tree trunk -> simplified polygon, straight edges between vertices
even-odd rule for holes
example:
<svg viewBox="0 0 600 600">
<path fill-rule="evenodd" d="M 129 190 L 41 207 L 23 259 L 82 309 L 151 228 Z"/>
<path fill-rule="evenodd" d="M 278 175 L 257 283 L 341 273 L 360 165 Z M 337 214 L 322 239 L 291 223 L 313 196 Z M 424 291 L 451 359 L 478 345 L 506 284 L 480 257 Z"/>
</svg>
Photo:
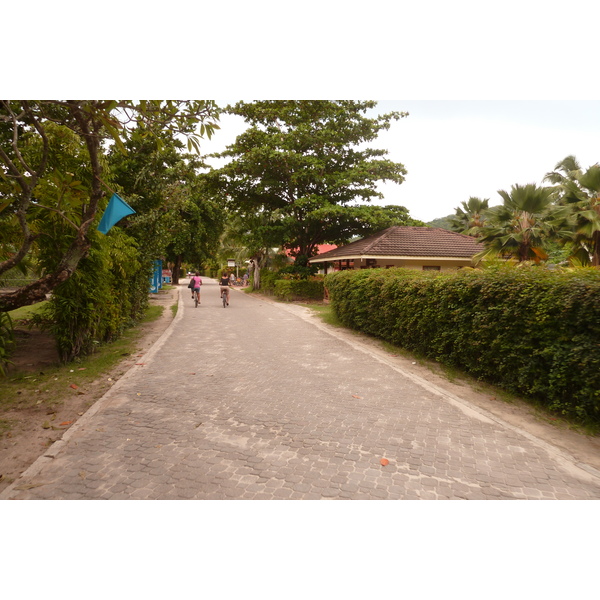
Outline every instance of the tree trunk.
<svg viewBox="0 0 600 600">
<path fill-rule="evenodd" d="M 26 306 L 46 300 L 46 295 L 59 285 L 71 277 L 81 259 L 86 256 L 91 245 L 90 241 L 80 234 L 74 241 L 63 259 L 56 270 L 32 283 L 8 294 L 0 296 L 0 312 L 6 312 L 11 311 L 21 307 Z"/>
<path fill-rule="evenodd" d="M 182 260 L 182 255 L 177 255 L 172 269 L 172 281 L 173 285 L 179 285 L 179 278 L 181 270 Z"/>
<path fill-rule="evenodd" d="M 592 236 L 592 266 L 596 267 L 600 267 L 600 231 L 595 231 Z"/>
<path fill-rule="evenodd" d="M 257 255 L 257 256 L 253 257 L 254 262 L 253 275 L 253 289 L 257 290 L 260 289 L 260 273 L 261 265 L 260 267 L 261 257 Z"/>
</svg>

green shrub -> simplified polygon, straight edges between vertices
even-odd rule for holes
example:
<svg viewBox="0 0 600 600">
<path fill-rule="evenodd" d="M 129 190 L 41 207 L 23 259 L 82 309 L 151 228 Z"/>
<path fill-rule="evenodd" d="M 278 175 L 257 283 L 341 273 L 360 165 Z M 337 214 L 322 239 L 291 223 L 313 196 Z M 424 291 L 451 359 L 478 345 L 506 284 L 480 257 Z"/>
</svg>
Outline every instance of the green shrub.
<svg viewBox="0 0 600 600">
<path fill-rule="evenodd" d="M 285 279 L 308 279 L 316 275 L 318 271 L 318 267 L 314 265 L 302 265 L 294 264 L 288 266 L 281 269 L 277 272 L 280 278 Z"/>
<path fill-rule="evenodd" d="M 275 280 L 274 283 L 274 294 L 278 299 L 288 301 L 292 301 L 292 280 Z"/>
<path fill-rule="evenodd" d="M 55 289 L 50 300 L 39 315 L 34 316 L 35 321 L 50 332 L 56 341 L 61 361 L 67 362 L 92 352 L 98 344 L 115 340 L 128 328 L 141 319 L 148 304 L 149 280 L 151 265 L 144 266 L 139 262 L 135 241 L 130 237 L 116 231 L 109 236 L 98 238 L 86 258 L 82 259 L 75 273 L 66 281 Z"/>
<path fill-rule="evenodd" d="M 260 289 L 261 293 L 273 294 L 275 291 L 275 281 L 279 278 L 278 273 L 266 269 L 262 269 L 260 273 Z"/>
<path fill-rule="evenodd" d="M 600 421 L 600 271 L 596 269 L 574 269 L 555 271 L 539 268 L 500 267 L 483 271 L 467 270 L 446 274 L 412 271 L 407 269 L 346 271 L 326 276 L 326 283 L 334 310 L 342 323 L 443 363 L 458 367 L 478 378 L 501 386 L 512 392 L 539 400 L 551 409 L 563 414 Z"/>
<path fill-rule="evenodd" d="M 279 279 L 274 282 L 274 293 L 277 298 L 285 301 L 298 300 L 322 300 L 324 295 L 324 286 L 322 278 L 315 278 L 311 279 L 302 279 L 298 280 L 294 279 Z"/>
</svg>

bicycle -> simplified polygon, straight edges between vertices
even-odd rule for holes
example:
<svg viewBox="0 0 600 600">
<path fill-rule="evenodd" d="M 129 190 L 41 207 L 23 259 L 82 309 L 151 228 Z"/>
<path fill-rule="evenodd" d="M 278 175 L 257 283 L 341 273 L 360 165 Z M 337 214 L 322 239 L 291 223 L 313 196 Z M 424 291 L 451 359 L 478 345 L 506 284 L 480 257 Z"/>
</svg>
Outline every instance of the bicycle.
<svg viewBox="0 0 600 600">
<path fill-rule="evenodd" d="M 194 297 L 194 301 L 195 307 L 196 308 L 200 302 L 200 294 L 199 289 L 195 289 L 193 293 Z"/>
</svg>

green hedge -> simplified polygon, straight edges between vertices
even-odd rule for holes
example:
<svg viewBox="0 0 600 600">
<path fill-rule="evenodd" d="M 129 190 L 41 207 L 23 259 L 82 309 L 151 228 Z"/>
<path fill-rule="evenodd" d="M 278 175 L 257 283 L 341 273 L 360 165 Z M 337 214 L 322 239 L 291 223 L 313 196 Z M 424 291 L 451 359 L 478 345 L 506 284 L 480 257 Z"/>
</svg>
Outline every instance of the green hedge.
<svg viewBox="0 0 600 600">
<path fill-rule="evenodd" d="M 324 286 L 323 279 L 302 279 L 296 280 L 292 279 L 274 280 L 274 294 L 278 299 L 287 301 L 298 300 L 322 300 L 324 296 Z"/>
<path fill-rule="evenodd" d="M 269 293 L 273 294 L 275 291 L 275 283 L 279 277 L 277 272 L 270 271 L 267 269 L 263 269 L 260 273 L 260 289 L 261 293 Z"/>
<path fill-rule="evenodd" d="M 345 271 L 327 276 L 325 280 L 335 312 L 345 325 L 373 335 L 442 363 L 458 367 L 478 378 L 500 386 L 512 392 L 539 400 L 549 408 L 563 414 L 600 421 L 600 271 L 594 268 L 552 271 L 542 268 L 499 267 L 487 270 L 465 270 L 448 274 L 420 272 L 406 269 Z"/>
</svg>

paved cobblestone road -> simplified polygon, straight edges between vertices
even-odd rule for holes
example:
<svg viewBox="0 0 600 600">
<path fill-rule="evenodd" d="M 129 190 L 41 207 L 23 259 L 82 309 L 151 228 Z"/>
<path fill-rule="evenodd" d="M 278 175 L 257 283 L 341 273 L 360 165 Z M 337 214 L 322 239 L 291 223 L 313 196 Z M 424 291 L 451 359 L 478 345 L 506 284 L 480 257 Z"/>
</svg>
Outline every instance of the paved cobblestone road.
<svg viewBox="0 0 600 600">
<path fill-rule="evenodd" d="M 549 445 L 407 372 L 348 337 L 322 325 L 302 307 L 277 304 L 235 291 L 227 310 L 220 306 L 216 281 L 204 280 L 201 305 L 195 309 L 182 285 L 179 312 L 172 325 L 144 359 L 144 364 L 136 365 L 18 480 L 0 496 L 17 499 L 600 499 L 600 474 Z"/>
</svg>

